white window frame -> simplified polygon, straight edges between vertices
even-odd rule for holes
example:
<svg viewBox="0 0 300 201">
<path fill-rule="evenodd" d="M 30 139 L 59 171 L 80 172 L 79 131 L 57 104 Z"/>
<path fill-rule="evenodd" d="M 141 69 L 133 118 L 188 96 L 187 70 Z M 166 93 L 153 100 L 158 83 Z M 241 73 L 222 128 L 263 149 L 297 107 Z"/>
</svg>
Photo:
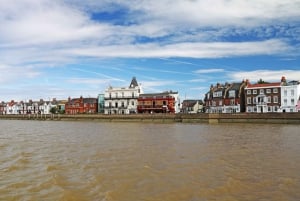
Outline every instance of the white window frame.
<svg viewBox="0 0 300 201">
<path fill-rule="evenodd" d="M 252 98 L 251 97 L 247 97 L 247 104 L 252 104 Z"/>
<path fill-rule="evenodd" d="M 264 94 L 264 89 L 260 89 L 260 94 Z"/>
</svg>

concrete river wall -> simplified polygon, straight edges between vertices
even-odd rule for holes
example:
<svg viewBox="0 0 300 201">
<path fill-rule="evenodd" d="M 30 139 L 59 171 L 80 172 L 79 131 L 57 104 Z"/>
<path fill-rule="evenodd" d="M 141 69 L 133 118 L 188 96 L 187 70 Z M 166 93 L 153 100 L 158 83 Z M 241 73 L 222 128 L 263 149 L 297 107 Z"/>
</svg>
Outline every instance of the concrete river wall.
<svg viewBox="0 0 300 201">
<path fill-rule="evenodd" d="M 147 122 L 170 123 L 174 122 L 191 123 L 268 123 L 291 124 L 300 124 L 300 113 L 265 113 L 261 114 L 255 113 L 225 114 L 208 114 L 145 114 L 123 115 L 114 115 L 92 114 L 71 115 L 53 114 L 46 115 L 42 114 L 18 115 L 0 115 L 0 119 L 8 119 L 31 120 L 53 120 L 78 121 L 76 120 L 85 121 L 94 121 L 117 122 Z"/>
</svg>

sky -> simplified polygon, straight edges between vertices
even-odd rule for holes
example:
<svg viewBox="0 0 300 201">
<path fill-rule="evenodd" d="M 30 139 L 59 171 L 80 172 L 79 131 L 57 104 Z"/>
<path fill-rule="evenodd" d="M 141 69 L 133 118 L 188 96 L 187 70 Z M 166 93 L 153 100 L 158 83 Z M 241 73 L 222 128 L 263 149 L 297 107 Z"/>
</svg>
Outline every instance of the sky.
<svg viewBox="0 0 300 201">
<path fill-rule="evenodd" d="M 49 0 L 0 0 L 0 101 L 20 100 L 59 99 L 82 97 L 95 97 L 109 87 L 128 87 L 134 75 L 142 86 L 145 93 L 157 93 L 169 90 L 177 91 L 182 99 L 203 99 L 211 84 L 230 82 L 240 82 L 244 79 L 249 79 L 251 83 L 255 83 L 260 79 L 270 82 L 278 82 L 284 75 L 288 80 L 300 80 L 300 0 L 151 0 Z"/>
</svg>

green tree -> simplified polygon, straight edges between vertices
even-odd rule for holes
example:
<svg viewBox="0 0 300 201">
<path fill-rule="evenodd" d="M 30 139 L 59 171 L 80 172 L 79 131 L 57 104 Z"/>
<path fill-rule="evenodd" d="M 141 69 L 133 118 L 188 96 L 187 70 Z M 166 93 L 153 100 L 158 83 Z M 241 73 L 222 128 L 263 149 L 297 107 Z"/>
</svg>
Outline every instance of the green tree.
<svg viewBox="0 0 300 201">
<path fill-rule="evenodd" d="M 259 84 L 264 84 L 269 82 L 265 82 L 264 79 L 263 81 L 261 77 L 257 82 Z"/>
<path fill-rule="evenodd" d="M 57 108 L 56 107 L 53 107 L 50 109 L 50 113 L 55 114 L 57 113 Z"/>
</svg>

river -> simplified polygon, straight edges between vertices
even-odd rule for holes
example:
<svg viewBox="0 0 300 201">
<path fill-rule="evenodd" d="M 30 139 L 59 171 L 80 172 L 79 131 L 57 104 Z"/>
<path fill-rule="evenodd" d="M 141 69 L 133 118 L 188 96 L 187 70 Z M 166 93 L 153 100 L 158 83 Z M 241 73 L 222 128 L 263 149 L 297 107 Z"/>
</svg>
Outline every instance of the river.
<svg viewBox="0 0 300 201">
<path fill-rule="evenodd" d="M 294 201 L 300 200 L 300 125 L 246 124 L 192 124 L 172 123 L 168 124 L 150 123 L 117 123 L 50 121 L 0 120 L 0 201 L 34 201 L 38 200 L 49 201 L 185 201 Z"/>
</svg>

